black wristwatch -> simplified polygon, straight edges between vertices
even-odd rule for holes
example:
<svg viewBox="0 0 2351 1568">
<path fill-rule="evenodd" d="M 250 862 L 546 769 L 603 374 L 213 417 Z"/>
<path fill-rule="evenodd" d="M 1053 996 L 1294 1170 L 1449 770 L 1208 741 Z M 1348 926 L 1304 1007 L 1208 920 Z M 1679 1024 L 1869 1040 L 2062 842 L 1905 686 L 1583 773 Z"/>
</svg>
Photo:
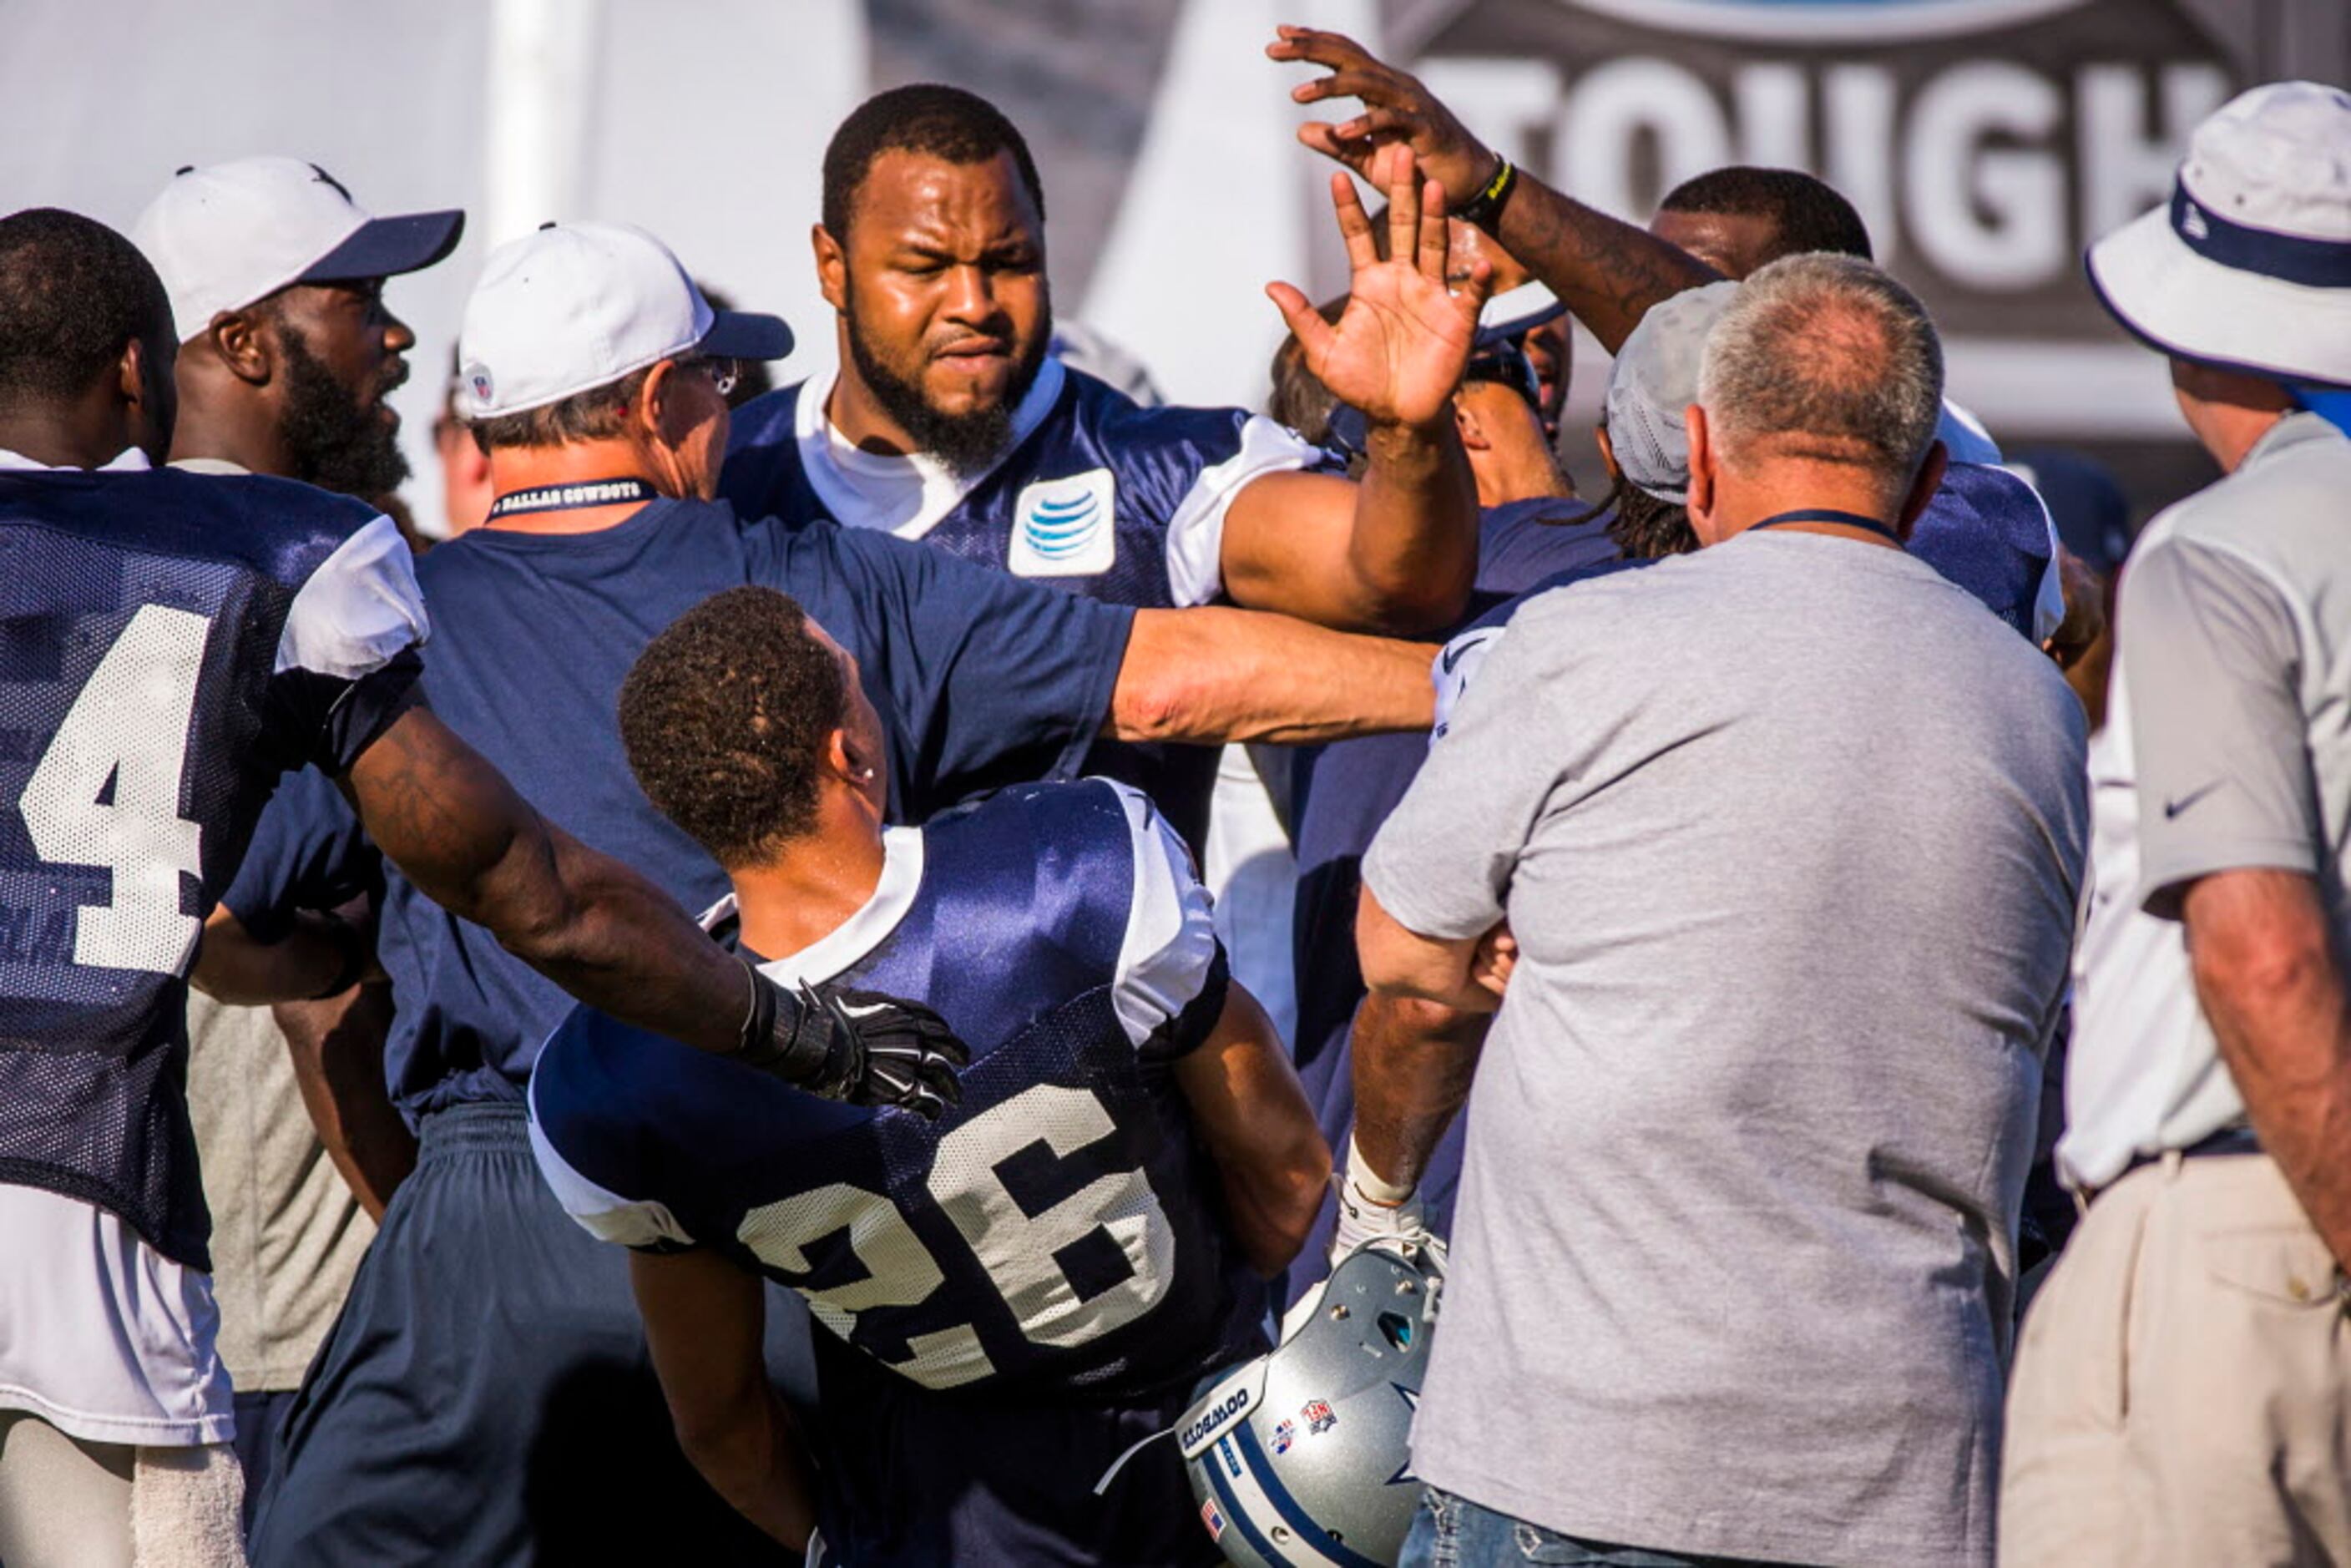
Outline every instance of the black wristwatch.
<svg viewBox="0 0 2351 1568">
<path fill-rule="evenodd" d="M 1497 153 L 1497 170 L 1477 193 L 1450 214 L 1488 233 L 1499 235 L 1499 225 L 1501 214 L 1519 182 L 1516 166 L 1505 156 Z"/>
</svg>

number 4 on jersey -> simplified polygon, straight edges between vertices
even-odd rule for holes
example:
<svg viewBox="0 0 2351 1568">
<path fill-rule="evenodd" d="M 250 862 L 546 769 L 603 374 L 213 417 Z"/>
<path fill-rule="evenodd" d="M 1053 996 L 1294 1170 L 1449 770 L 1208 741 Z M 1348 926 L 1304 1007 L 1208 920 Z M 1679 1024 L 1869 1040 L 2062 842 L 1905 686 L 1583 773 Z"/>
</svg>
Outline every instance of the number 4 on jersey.
<svg viewBox="0 0 2351 1568">
<path fill-rule="evenodd" d="M 74 961 L 83 966 L 177 974 L 186 963 L 200 927 L 198 917 L 182 912 L 181 876 L 201 874 L 201 827 L 180 815 L 180 799 L 191 720 L 210 622 L 192 612 L 152 604 L 141 607 L 91 673 L 25 787 L 18 804 L 36 852 L 49 862 L 109 868 L 113 883 L 110 902 L 78 911 Z"/>
</svg>

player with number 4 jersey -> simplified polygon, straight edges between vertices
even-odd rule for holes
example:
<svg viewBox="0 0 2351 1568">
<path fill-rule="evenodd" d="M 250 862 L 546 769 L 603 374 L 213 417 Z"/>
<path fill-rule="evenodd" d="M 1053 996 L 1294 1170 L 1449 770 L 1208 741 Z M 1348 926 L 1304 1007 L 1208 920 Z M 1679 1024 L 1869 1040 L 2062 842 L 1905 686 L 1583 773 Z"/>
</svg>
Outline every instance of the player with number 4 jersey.
<svg viewBox="0 0 2351 1568">
<path fill-rule="evenodd" d="M 880 727 L 846 655 L 783 594 L 746 587 L 705 601 L 652 643 L 622 688 L 620 721 L 631 764 L 651 800 L 728 870 L 742 946 L 773 979 L 919 997 L 972 1046 L 957 1103 L 934 1124 L 892 1110 L 853 1110 L 737 1073 L 583 1008 L 540 1052 L 530 1086 L 534 1151 L 566 1208 L 595 1235 L 626 1246 L 654 1361 L 689 1457 L 736 1506 L 786 1543 L 800 1544 L 813 1521 L 845 1563 L 1151 1563 L 1211 1561 L 1173 1444 L 1146 1448 L 1096 1496 L 1095 1483 L 1123 1449 L 1172 1424 L 1203 1375 L 1262 1348 L 1263 1277 L 1293 1255 L 1319 1203 L 1330 1159 L 1280 1045 L 1248 994 L 1231 984 L 1186 850 L 1144 796 L 1107 779 L 1019 787 L 919 828 L 883 828 Z M 802 1293 L 818 1321 L 821 1483 L 814 1482 L 760 1365 L 761 1277 Z"/>
<path fill-rule="evenodd" d="M 888 1058 L 914 1040 L 910 1103 L 949 1088 L 960 1049 L 929 1014 L 876 999 L 858 1016 L 779 990 L 710 942 L 650 883 L 553 829 L 418 700 L 425 616 L 404 541 L 375 509 L 284 480 L 153 470 L 172 434 L 176 331 L 162 283 L 130 242 L 88 218 L 38 209 L 0 220 L 0 1430 L 30 1416 L 65 1444 L 39 1485 L 16 1472 L 44 1439 L 10 1439 L 0 1459 L 0 1549 L 13 1567 L 129 1559 L 127 1489 L 147 1485 L 144 1454 L 162 1448 L 214 1450 L 234 1433 L 231 1391 L 216 1354 L 204 1203 L 184 1097 L 186 990 L 204 919 L 234 871 L 279 774 L 312 763 L 340 782 L 383 852 L 433 898 L 475 921 L 557 983 L 713 1053 L 746 1081 L 743 1061 L 867 1103 L 895 1092 Z M 199 1504 L 162 1504 L 193 1531 L 235 1514 L 234 1461 L 158 1466 L 155 1485 L 183 1490 L 189 1475 L 225 1474 Z M 320 989 L 346 961 L 331 944 L 292 942 L 276 961 Z M 49 1491 L 35 1521 L 7 1503 Z"/>
</svg>

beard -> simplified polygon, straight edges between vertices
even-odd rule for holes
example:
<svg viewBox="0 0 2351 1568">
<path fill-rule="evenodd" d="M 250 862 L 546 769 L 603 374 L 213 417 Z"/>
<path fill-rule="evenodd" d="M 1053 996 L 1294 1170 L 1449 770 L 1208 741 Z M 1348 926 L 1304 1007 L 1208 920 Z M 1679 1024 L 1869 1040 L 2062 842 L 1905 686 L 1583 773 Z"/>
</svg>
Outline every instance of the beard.
<svg viewBox="0 0 2351 1568">
<path fill-rule="evenodd" d="M 287 328 L 280 331 L 287 381 L 287 400 L 278 430 L 288 453 L 293 477 L 333 492 L 373 500 L 389 495 L 410 476 L 411 469 L 397 443 L 397 428 L 381 418 L 380 399 L 357 397 L 310 350 L 299 333 Z M 406 378 L 403 373 L 382 390 L 386 393 Z"/>
<path fill-rule="evenodd" d="M 988 407 L 952 415 L 937 409 L 929 401 L 918 377 L 901 374 L 865 337 L 858 324 L 852 297 L 847 316 L 850 354 L 858 373 L 885 412 L 924 454 L 943 462 L 958 478 L 968 478 L 988 467 L 1004 451 L 1012 438 L 1014 413 L 1035 381 L 1050 341 L 1050 330 L 1041 330 L 1014 365 L 1012 378 L 1002 398 Z"/>
</svg>

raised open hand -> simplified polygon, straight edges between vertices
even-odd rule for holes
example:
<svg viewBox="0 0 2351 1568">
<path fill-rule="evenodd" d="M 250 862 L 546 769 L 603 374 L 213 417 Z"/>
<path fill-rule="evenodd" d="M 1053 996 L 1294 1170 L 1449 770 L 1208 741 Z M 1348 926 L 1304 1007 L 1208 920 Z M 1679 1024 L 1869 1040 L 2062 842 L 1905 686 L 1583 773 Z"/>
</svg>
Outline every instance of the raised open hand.
<svg viewBox="0 0 2351 1568">
<path fill-rule="evenodd" d="M 1379 259 L 1368 214 L 1346 175 L 1332 175 L 1332 199 L 1353 272 L 1345 311 L 1335 324 L 1326 323 L 1300 289 L 1287 283 L 1270 283 L 1267 290 L 1300 342 L 1306 366 L 1337 399 L 1359 409 L 1370 423 L 1422 428 L 1450 419 L 1450 402 L 1471 350 L 1480 308 L 1491 288 L 1491 267 L 1482 258 L 1472 261 L 1462 279 L 1448 287 L 1448 241 L 1443 190 L 1434 180 L 1423 184 L 1409 149 L 1398 146 L 1381 149 L 1367 164 L 1373 182 L 1387 190 L 1390 260 Z"/>
<path fill-rule="evenodd" d="M 1343 34 L 1283 25 L 1266 53 L 1276 61 L 1301 61 L 1328 68 L 1332 74 L 1301 84 L 1292 90 L 1293 100 L 1302 104 L 1339 98 L 1360 99 L 1365 112 L 1345 122 L 1310 122 L 1298 128 L 1299 141 L 1378 184 L 1371 171 L 1374 156 L 1386 146 L 1407 145 L 1427 176 L 1440 183 L 1455 207 L 1467 203 L 1495 173 L 1499 160 L 1416 78 L 1383 62 Z"/>
</svg>

